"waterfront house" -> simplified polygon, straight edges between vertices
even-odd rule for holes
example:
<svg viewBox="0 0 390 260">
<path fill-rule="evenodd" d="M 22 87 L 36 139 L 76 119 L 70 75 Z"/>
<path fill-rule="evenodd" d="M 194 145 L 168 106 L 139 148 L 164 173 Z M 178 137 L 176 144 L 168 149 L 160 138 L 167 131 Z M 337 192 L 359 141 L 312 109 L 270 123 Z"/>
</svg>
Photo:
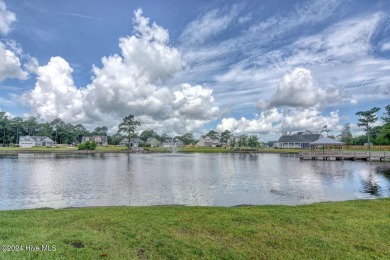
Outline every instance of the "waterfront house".
<svg viewBox="0 0 390 260">
<path fill-rule="evenodd" d="M 101 135 L 95 135 L 91 136 L 83 136 L 82 139 L 81 143 L 84 143 L 88 141 L 93 142 L 93 141 L 99 146 L 107 146 L 108 144 L 107 140 L 107 136 Z"/>
<path fill-rule="evenodd" d="M 142 139 L 138 138 L 130 138 L 130 144 L 129 146 L 128 139 L 129 138 L 126 138 L 122 139 L 119 143 L 120 146 L 126 146 L 134 148 L 136 148 L 144 145 L 145 143 Z"/>
<path fill-rule="evenodd" d="M 285 148 L 290 149 L 294 148 L 299 149 L 309 149 L 310 147 L 310 143 L 314 142 L 323 137 L 320 133 L 307 130 L 303 132 L 299 132 L 295 134 L 285 134 L 280 137 L 278 141 L 274 144 L 273 148 Z"/>
<path fill-rule="evenodd" d="M 218 136 L 210 135 L 202 135 L 199 140 L 197 144 L 195 145 L 202 147 L 215 147 L 219 145 L 220 145 L 220 140 Z"/>
<path fill-rule="evenodd" d="M 161 143 L 160 141 L 153 137 L 151 137 L 147 139 L 146 144 L 149 145 L 151 146 L 149 147 L 159 147 Z"/>
<path fill-rule="evenodd" d="M 51 147 L 55 145 L 55 143 L 51 138 L 44 136 L 20 136 L 19 141 L 19 146 L 23 148 L 39 147 L 40 146 Z"/>
</svg>

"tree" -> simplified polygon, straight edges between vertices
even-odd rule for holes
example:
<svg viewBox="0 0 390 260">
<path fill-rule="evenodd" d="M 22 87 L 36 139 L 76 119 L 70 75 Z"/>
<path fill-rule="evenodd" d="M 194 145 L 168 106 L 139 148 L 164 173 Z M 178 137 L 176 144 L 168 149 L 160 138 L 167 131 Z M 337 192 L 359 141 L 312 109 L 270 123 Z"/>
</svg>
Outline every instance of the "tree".
<svg viewBox="0 0 390 260">
<path fill-rule="evenodd" d="M 27 120 L 23 122 L 23 128 L 26 133 L 31 136 L 31 135 L 35 135 L 37 131 L 38 125 L 38 123 L 35 117 L 32 116 L 27 119 Z"/>
<path fill-rule="evenodd" d="M 39 136 L 44 136 L 51 137 L 53 132 L 53 129 L 49 123 L 42 123 L 37 125 L 36 134 Z"/>
<path fill-rule="evenodd" d="M 123 140 L 124 137 L 121 134 L 117 133 L 112 136 L 108 136 L 108 143 L 112 145 L 119 145 L 120 141 Z"/>
<path fill-rule="evenodd" d="M 54 137 L 55 135 L 54 141 L 57 143 L 61 143 L 61 136 L 63 135 L 64 131 L 65 122 L 61 119 L 59 118 L 55 118 L 50 124 L 54 131 Z"/>
<path fill-rule="evenodd" d="M 78 137 L 76 139 L 78 143 L 81 143 L 82 137 L 84 135 L 88 135 L 88 132 L 86 128 L 81 124 L 78 124 L 74 126 L 75 135 Z"/>
<path fill-rule="evenodd" d="M 321 133 L 324 132 L 326 133 L 326 137 L 328 137 L 329 132 L 333 130 L 328 129 L 328 126 L 326 125 L 324 125 L 322 130 Z"/>
<path fill-rule="evenodd" d="M 23 119 L 20 117 L 16 117 L 11 120 L 11 125 L 15 138 L 15 143 L 16 145 L 19 141 L 19 136 L 21 129 L 21 127 L 23 123 Z"/>
<path fill-rule="evenodd" d="M 385 124 L 390 124 L 390 105 L 387 105 L 385 108 L 385 112 L 381 118 L 383 121 L 384 119 Z"/>
<path fill-rule="evenodd" d="M 134 120 L 134 115 L 130 114 L 124 118 L 122 123 L 119 124 L 118 129 L 118 133 L 123 132 L 127 135 L 128 142 L 129 148 L 130 146 L 130 139 L 134 133 L 136 128 L 136 127 L 141 125 L 139 121 Z"/>
<path fill-rule="evenodd" d="M 221 133 L 221 137 L 220 138 L 222 143 L 227 143 L 228 141 L 232 136 L 231 132 L 227 130 L 225 130 L 225 131 Z"/>
<path fill-rule="evenodd" d="M 252 148 L 256 148 L 257 149 L 259 147 L 260 143 L 258 137 L 255 135 L 251 135 L 248 139 L 248 146 Z"/>
<path fill-rule="evenodd" d="M 196 142 L 196 141 L 192 133 L 187 133 L 182 136 L 179 136 L 177 139 L 181 140 L 185 146 L 186 145 L 195 144 Z"/>
<path fill-rule="evenodd" d="M 211 130 L 205 135 L 210 136 L 214 136 L 219 137 L 219 133 L 213 130 Z"/>
<path fill-rule="evenodd" d="M 385 112 L 381 118 L 385 123 L 381 128 L 378 135 L 378 142 L 381 144 L 386 144 L 384 145 L 390 144 L 390 105 L 387 105 L 385 108 Z"/>
<path fill-rule="evenodd" d="M 347 144 L 350 143 L 351 139 L 352 139 L 352 135 L 350 125 L 351 124 L 348 123 L 344 124 L 344 125 L 342 129 L 341 136 L 341 141 L 347 143 Z"/>
<path fill-rule="evenodd" d="M 379 144 L 388 145 L 390 144 L 390 123 L 388 123 L 382 126 L 380 131 L 378 135 L 378 142 Z"/>
<path fill-rule="evenodd" d="M 238 147 L 243 147 L 248 146 L 248 136 L 245 134 L 244 134 L 240 136 L 238 141 L 237 143 Z"/>
<path fill-rule="evenodd" d="M 359 116 L 358 120 L 359 122 L 357 125 L 360 127 L 364 127 L 364 130 L 366 133 L 369 146 L 369 148 L 371 147 L 370 136 L 370 131 L 371 129 L 370 124 L 376 122 L 378 118 L 376 114 L 380 109 L 381 108 L 375 107 L 371 109 L 366 111 L 360 111 L 355 114 Z"/>
<path fill-rule="evenodd" d="M 103 127 L 96 127 L 94 131 L 91 133 L 94 135 L 102 135 L 106 136 L 108 131 L 108 128 L 105 126 L 101 126 Z"/>
<path fill-rule="evenodd" d="M 230 141 L 229 145 L 233 148 L 235 148 L 237 144 L 236 139 L 235 137 L 234 137 L 230 139 Z"/>
<path fill-rule="evenodd" d="M 140 135 L 140 139 L 141 139 L 145 142 L 146 142 L 148 138 L 156 138 L 158 141 L 160 138 L 160 136 L 153 130 L 147 130 L 143 131 Z"/>
<path fill-rule="evenodd" d="M 0 127 L 3 131 L 3 138 L 2 142 L 3 146 L 5 146 L 6 138 L 6 129 L 9 123 L 7 116 L 5 112 L 0 112 Z"/>
</svg>

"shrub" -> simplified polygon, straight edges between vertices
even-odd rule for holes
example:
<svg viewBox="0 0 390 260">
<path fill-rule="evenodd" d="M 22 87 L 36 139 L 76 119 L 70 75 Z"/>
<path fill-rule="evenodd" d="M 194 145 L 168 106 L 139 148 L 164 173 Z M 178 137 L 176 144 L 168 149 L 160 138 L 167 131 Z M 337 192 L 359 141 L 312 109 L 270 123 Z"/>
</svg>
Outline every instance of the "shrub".
<svg viewBox="0 0 390 260">
<path fill-rule="evenodd" d="M 89 142 L 91 141 L 87 141 L 87 142 L 79 144 L 78 146 L 78 150 L 95 150 L 97 146 L 97 145 L 95 141 Z"/>
</svg>

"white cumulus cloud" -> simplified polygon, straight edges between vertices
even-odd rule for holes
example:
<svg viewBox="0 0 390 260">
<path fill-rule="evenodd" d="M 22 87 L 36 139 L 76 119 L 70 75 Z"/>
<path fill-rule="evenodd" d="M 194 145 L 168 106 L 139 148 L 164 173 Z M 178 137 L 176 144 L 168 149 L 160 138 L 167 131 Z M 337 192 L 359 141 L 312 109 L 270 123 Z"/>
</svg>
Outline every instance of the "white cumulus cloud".
<svg viewBox="0 0 390 260">
<path fill-rule="evenodd" d="M 309 108 L 288 108 L 280 109 L 274 108 L 262 112 L 257 118 L 249 119 L 243 117 L 239 119 L 231 118 L 226 118 L 222 119 L 220 125 L 219 123 L 216 130 L 221 131 L 228 130 L 235 134 L 248 133 L 258 133 L 267 134 L 285 131 L 318 130 L 317 131 L 321 130 L 324 125 L 327 125 L 329 129 L 339 129 L 339 112 L 338 110 L 330 112 L 329 115 L 323 115 L 317 107 L 311 107 Z"/>
<path fill-rule="evenodd" d="M 21 64 L 19 59 L 15 54 L 15 53 L 5 48 L 5 47 L 1 42 L 0 45 L 0 82 L 6 79 L 6 78 L 10 78 L 25 79 L 27 76 L 29 74 L 21 69 Z"/>
<path fill-rule="evenodd" d="M 32 109 L 32 113 L 36 116 L 47 121 L 53 120 L 58 117 L 64 120 L 68 120 L 77 121 L 74 119 L 81 119 L 84 115 L 82 109 L 83 102 L 82 97 L 82 91 L 75 87 L 71 74 L 73 70 L 63 58 L 59 57 L 53 57 L 46 66 L 42 66 L 37 69 L 37 81 L 34 88 L 31 92 L 25 93 L 22 97 Z"/>
<path fill-rule="evenodd" d="M 150 24 L 149 19 L 142 16 L 142 11 L 137 9 L 134 13 L 134 35 L 119 39 L 119 45 L 121 53 L 102 58 L 102 67 L 93 67 L 94 76 L 91 83 L 84 88 L 77 88 L 74 84 L 71 73 L 72 69 L 66 61 L 60 57 L 52 58 L 48 65 L 37 68 L 38 80 L 33 90 L 24 94 L 23 97 L 30 106 L 34 115 L 48 121 L 58 117 L 66 121 L 73 122 L 105 124 L 111 128 L 119 123 L 123 117 L 131 113 L 142 123 L 141 129 L 151 129 L 166 133 L 181 133 L 199 130 L 204 124 L 213 120 L 219 115 L 219 108 L 215 105 L 211 90 L 198 85 L 194 86 L 187 83 L 179 84 L 172 88 L 164 85 L 165 81 L 183 68 L 179 50 L 169 46 L 169 35 L 167 31 L 154 23 Z"/>
<path fill-rule="evenodd" d="M 8 34 L 11 28 L 10 28 L 12 23 L 15 21 L 16 21 L 16 17 L 14 13 L 7 10 L 6 6 L 3 0 L 0 0 L 0 33 L 4 35 Z"/>
<path fill-rule="evenodd" d="M 311 107 L 316 105 L 335 102 L 341 99 L 341 91 L 338 89 L 333 89 L 329 88 L 325 89 L 319 87 L 312 76 L 310 70 L 298 67 L 291 72 L 285 75 L 279 83 L 272 96 L 270 102 L 262 101 L 258 103 L 259 108 L 276 107 L 286 106 L 295 107 Z"/>
</svg>

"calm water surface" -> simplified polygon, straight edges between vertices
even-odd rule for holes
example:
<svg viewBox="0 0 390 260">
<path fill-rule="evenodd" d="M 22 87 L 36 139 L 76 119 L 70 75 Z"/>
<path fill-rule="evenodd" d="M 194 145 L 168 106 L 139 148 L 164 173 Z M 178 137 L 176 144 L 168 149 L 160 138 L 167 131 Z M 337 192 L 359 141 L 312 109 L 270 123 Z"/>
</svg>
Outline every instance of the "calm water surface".
<svg viewBox="0 0 390 260">
<path fill-rule="evenodd" d="M 292 205 L 326 201 L 337 201 L 366 198 L 390 197 L 390 163 L 335 161 L 302 161 L 294 155 L 262 154 L 108 154 L 89 155 L 25 154 L 14 156 L 0 156 L 0 210 L 48 207 L 56 208 L 90 206 L 127 205 L 164 205 L 169 204 L 215 206 L 231 206 L 245 204 L 281 204 Z"/>
</svg>

